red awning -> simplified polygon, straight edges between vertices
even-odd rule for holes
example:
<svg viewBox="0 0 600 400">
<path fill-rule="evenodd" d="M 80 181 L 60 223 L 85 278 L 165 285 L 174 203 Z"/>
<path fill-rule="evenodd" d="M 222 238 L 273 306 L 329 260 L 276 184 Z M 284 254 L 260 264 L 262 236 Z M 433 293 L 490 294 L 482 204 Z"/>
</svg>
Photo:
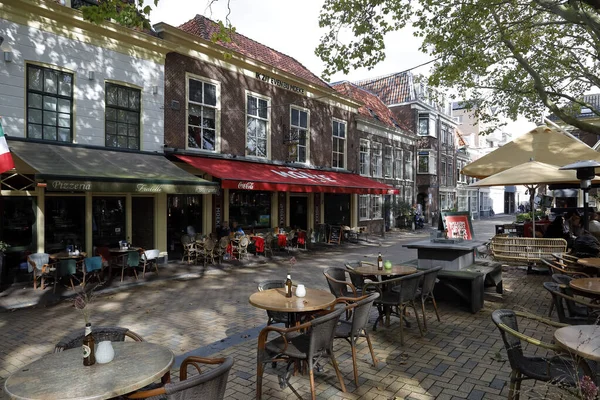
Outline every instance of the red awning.
<svg viewBox="0 0 600 400">
<path fill-rule="evenodd" d="M 176 157 L 190 165 L 222 180 L 221 188 L 272 191 L 308 192 L 350 193 L 367 194 L 399 194 L 398 190 L 389 185 L 383 184 L 356 174 L 308 169 L 240 161 L 178 155 Z"/>
</svg>

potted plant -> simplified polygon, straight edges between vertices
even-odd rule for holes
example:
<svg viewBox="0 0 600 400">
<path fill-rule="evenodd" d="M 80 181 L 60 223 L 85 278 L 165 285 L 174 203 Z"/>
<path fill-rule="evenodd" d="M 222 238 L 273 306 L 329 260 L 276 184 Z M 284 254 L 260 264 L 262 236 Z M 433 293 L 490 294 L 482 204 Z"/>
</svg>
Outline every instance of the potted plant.
<svg viewBox="0 0 600 400">
<path fill-rule="evenodd" d="M 394 204 L 394 213 L 396 216 L 396 223 L 398 227 L 402 227 L 406 228 L 411 226 L 413 211 L 411 205 L 407 202 L 403 201 L 399 201 Z"/>
</svg>

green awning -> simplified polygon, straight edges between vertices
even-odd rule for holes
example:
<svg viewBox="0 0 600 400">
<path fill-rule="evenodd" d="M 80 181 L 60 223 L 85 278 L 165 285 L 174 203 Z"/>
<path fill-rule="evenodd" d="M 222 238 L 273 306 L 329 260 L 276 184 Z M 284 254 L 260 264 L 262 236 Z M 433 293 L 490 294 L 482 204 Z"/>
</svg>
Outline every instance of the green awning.
<svg viewBox="0 0 600 400">
<path fill-rule="evenodd" d="M 36 180 L 45 182 L 47 191 L 160 193 L 211 194 L 218 192 L 218 184 L 197 177 L 185 171 L 169 161 L 163 155 L 157 154 L 126 152 L 105 149 L 14 140 L 8 140 L 9 148 L 13 154 L 31 166 L 36 172 Z"/>
</svg>

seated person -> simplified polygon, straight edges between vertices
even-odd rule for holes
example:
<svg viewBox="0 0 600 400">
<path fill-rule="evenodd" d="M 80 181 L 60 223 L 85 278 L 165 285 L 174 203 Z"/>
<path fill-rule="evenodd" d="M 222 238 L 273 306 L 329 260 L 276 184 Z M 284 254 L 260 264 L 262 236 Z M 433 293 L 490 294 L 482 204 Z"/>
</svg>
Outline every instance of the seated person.
<svg viewBox="0 0 600 400">
<path fill-rule="evenodd" d="M 568 228 L 565 227 L 563 217 L 558 215 L 548 226 L 544 234 L 544 238 L 562 238 L 570 242 L 571 238 L 569 233 Z"/>
<path fill-rule="evenodd" d="M 239 227 L 236 221 L 234 221 L 232 227 L 231 231 L 233 232 L 235 236 L 241 236 L 246 235 L 240 225 Z"/>
<path fill-rule="evenodd" d="M 583 229 L 581 225 L 581 218 L 577 212 L 575 212 L 571 214 L 570 218 L 568 218 L 567 223 L 568 229 L 571 234 L 576 237 L 581 236 L 583 233 Z"/>
</svg>

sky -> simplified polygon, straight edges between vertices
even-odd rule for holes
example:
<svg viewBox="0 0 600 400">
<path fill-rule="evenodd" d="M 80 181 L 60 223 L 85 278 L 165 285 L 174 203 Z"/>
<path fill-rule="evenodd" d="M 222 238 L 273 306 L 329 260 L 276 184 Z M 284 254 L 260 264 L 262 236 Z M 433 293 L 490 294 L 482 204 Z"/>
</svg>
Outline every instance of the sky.
<svg viewBox="0 0 600 400">
<path fill-rule="evenodd" d="M 325 64 L 313 53 L 325 31 L 318 26 L 318 18 L 324 0 L 305 0 L 301 1 L 281 0 L 230 0 L 231 12 L 229 19 L 237 32 L 296 59 L 316 75 L 321 76 Z M 339 73 L 330 78 L 330 82 L 345 80 L 354 81 L 382 76 L 407 70 L 431 60 L 431 57 L 419 50 L 421 39 L 413 37 L 412 28 L 407 28 L 390 34 L 385 38 L 386 50 L 386 59 L 370 70 L 364 69 L 352 70 L 346 75 Z M 191 19 L 197 14 L 202 14 L 214 20 L 225 20 L 227 13 L 227 0 L 218 0 L 212 5 L 212 9 L 208 9 L 209 0 L 160 0 L 158 7 L 151 12 L 151 23 L 164 22 L 174 26 L 178 26 Z M 507 126 L 506 131 L 513 133 L 513 137 L 530 130 L 535 124 L 519 120 Z M 413 70 L 414 73 L 427 74 L 429 67 L 425 66 Z M 154 5 L 152 0 L 145 0 L 147 4 Z"/>
</svg>

